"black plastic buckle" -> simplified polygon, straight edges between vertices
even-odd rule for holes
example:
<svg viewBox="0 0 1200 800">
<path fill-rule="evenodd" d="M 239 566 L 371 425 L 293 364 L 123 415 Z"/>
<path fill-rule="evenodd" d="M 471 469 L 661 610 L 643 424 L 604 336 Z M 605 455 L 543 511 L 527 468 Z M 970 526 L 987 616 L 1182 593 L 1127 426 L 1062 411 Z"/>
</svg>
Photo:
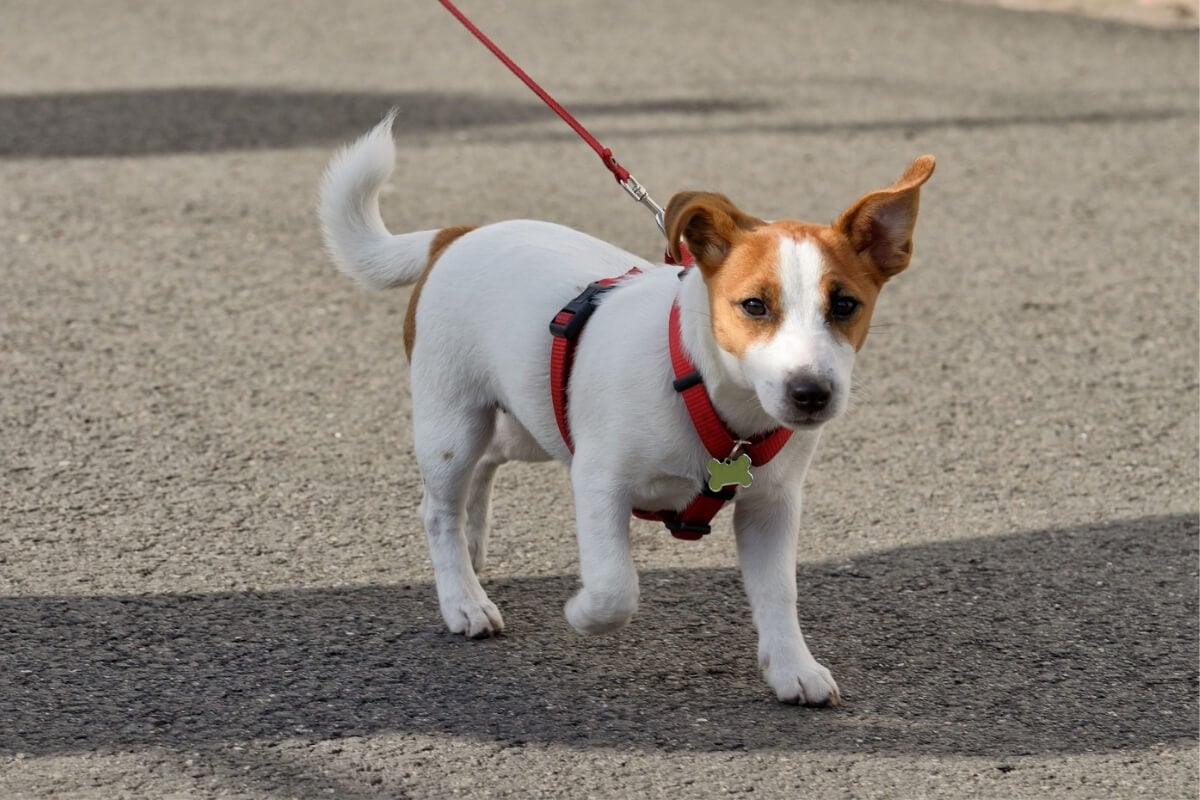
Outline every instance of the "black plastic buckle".
<svg viewBox="0 0 1200 800">
<path fill-rule="evenodd" d="M 664 525 L 672 534 L 683 533 L 703 536 L 708 534 L 712 531 L 710 525 L 706 523 L 697 523 L 691 522 L 674 517 L 662 519 Z"/>
<path fill-rule="evenodd" d="M 549 324 L 549 330 L 553 336 L 570 340 L 577 338 L 588 319 L 595 310 L 599 297 L 614 287 L 613 284 L 604 285 L 599 283 L 591 283 L 576 297 L 560 310 L 559 314 L 566 312 L 572 315 L 564 324 L 553 321 Z M 555 319 L 560 316 L 556 314 Z"/>
<path fill-rule="evenodd" d="M 677 393 L 682 393 L 695 386 L 703 383 L 703 378 L 698 371 L 693 371 L 674 380 L 672 386 Z"/>
</svg>

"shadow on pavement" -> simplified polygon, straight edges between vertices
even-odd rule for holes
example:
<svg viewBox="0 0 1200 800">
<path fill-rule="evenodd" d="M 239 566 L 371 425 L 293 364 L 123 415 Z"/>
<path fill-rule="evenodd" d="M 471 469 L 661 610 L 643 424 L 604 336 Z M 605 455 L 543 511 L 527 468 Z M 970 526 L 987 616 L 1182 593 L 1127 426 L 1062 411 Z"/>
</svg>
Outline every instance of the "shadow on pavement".
<svg viewBox="0 0 1200 800">
<path fill-rule="evenodd" d="M 536 99 L 520 100 L 478 94 L 423 92 L 370 93 L 207 87 L 0 96 L 0 157 L 150 156 L 163 154 L 268 149 L 330 144 L 362 134 L 381 119 L 392 105 L 403 109 L 395 125 L 396 136 L 443 133 L 483 126 L 500 126 L 554 119 L 553 114 Z M 571 102 L 572 112 L 583 118 L 655 112 L 694 115 L 761 109 L 767 105 L 753 99 L 679 98 L 610 103 L 598 102 Z"/>
<path fill-rule="evenodd" d="M 369 586 L 288 592 L 179 595 L 3 598 L 0 607 L 0 753 L 48 754 L 150 747 L 207 749 L 231 741 L 335 738 L 385 732 L 426 733 L 475 738 L 511 748 L 533 743 L 665 751 L 798 750 L 894 754 L 1009 755 L 1123 750 L 1197 736 L 1197 522 L 1195 516 L 1169 516 L 884 551 L 845 562 L 801 566 L 801 617 L 815 652 L 838 676 L 847 704 L 832 711 L 779 706 L 755 672 L 754 639 L 736 569 L 644 572 L 643 609 L 630 627 L 610 638 L 584 639 L 569 631 L 558 610 L 576 583 L 572 577 L 487 581 L 488 590 L 505 612 L 511 632 L 501 640 L 467 641 L 443 633 L 431 585 Z"/>
<path fill-rule="evenodd" d="M 420 136 L 459 134 L 487 127 L 486 141 L 497 143 L 569 139 L 575 135 L 564 125 L 548 130 L 504 131 L 505 126 L 554 120 L 553 114 L 536 99 L 522 100 L 468 93 L 406 92 L 344 92 L 204 87 L 0 96 L 0 158 L 129 157 L 332 145 L 356 137 L 378 122 L 392 105 L 402 109 L 394 128 L 399 141 Z M 700 133 L 818 135 L 900 131 L 914 134 L 937 129 L 985 129 L 1018 126 L 1104 125 L 1149 123 L 1195 116 L 1195 107 L 1102 109 L 974 116 L 938 116 L 859 120 L 805 119 L 775 122 L 745 119 L 715 121 L 712 115 L 769 110 L 772 104 L 751 98 L 692 97 L 608 102 L 569 102 L 570 110 L 581 119 L 663 114 L 651 127 L 622 124 L 621 137 L 686 137 Z M 678 117 L 707 118 L 703 127 L 681 121 Z"/>
</svg>

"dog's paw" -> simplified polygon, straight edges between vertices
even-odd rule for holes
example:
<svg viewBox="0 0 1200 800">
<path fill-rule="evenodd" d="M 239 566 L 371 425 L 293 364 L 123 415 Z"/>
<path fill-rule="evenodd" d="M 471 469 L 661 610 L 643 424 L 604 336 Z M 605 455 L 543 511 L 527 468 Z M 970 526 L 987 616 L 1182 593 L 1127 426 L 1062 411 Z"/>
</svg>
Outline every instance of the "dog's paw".
<svg viewBox="0 0 1200 800">
<path fill-rule="evenodd" d="M 838 687 L 829 670 L 814 660 L 798 664 L 777 664 L 765 659 L 762 666 L 764 678 L 774 690 L 779 700 L 785 703 L 819 707 L 829 707 L 839 705 L 841 701 Z"/>
<path fill-rule="evenodd" d="M 498 608 L 485 596 L 479 599 L 472 599 L 464 596 L 455 599 L 443 600 L 440 605 L 443 618 L 450 632 L 464 635 L 470 638 L 486 638 L 498 635 L 504 632 L 504 623 Z"/>
<path fill-rule="evenodd" d="M 620 596 L 597 597 L 582 589 L 565 604 L 564 612 L 568 622 L 574 630 L 583 635 L 597 635 L 613 632 L 625 626 L 630 620 L 637 609 L 637 599 L 636 594 L 631 598 Z"/>
</svg>

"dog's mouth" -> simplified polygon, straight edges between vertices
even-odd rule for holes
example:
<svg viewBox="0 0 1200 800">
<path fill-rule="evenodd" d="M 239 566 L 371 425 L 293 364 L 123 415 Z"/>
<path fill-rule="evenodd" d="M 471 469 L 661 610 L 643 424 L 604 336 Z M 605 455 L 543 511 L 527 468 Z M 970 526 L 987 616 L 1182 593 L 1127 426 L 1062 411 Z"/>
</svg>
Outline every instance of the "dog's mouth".
<svg viewBox="0 0 1200 800">
<path fill-rule="evenodd" d="M 818 428 L 827 422 L 833 419 L 834 415 L 828 414 L 809 414 L 790 417 L 781 421 L 785 426 L 795 430 L 810 430 Z"/>
<path fill-rule="evenodd" d="M 840 415 L 840 409 L 833 403 L 819 410 L 807 411 L 794 408 L 789 408 L 781 414 L 775 415 L 778 421 L 786 427 L 796 430 L 815 430 Z"/>
</svg>

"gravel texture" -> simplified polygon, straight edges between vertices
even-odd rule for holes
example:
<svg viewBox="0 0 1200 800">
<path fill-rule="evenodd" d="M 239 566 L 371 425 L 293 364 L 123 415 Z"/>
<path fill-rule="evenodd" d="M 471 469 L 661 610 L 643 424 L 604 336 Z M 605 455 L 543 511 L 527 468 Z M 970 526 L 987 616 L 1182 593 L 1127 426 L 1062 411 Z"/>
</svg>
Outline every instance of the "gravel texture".
<svg viewBox="0 0 1200 800">
<path fill-rule="evenodd" d="M 632 527 L 644 604 L 630 628 L 604 639 L 578 638 L 560 616 L 576 571 L 568 481 L 555 465 L 513 465 L 501 471 L 487 587 L 506 615 L 508 636 L 470 643 L 442 633 L 421 529 L 400 332 L 408 291 L 365 294 L 337 273 L 322 254 L 314 214 L 316 183 L 331 152 L 398 105 L 399 167 L 383 209 L 397 231 L 526 216 L 561 221 L 645 254 L 663 247 L 650 218 L 613 185 L 592 154 L 433 2 L 99 4 L 62 6 L 14 0 L 0 11 L 0 763 L 0 798 L 435 798 L 450 797 L 1195 798 L 1197 790 L 1198 103 L 1196 34 L 1102 20 L 919 0 L 608 3 L 467 3 L 476 20 L 591 127 L 662 203 L 677 189 L 716 188 L 760 216 L 827 220 L 927 151 L 940 160 L 924 195 L 914 265 L 885 290 L 860 364 L 855 408 L 829 429 L 809 480 L 800 565 L 800 615 L 814 652 L 837 676 L 846 704 L 830 711 L 779 706 L 760 679 L 727 519 L 702 543 L 675 542 L 650 523 Z"/>
</svg>

